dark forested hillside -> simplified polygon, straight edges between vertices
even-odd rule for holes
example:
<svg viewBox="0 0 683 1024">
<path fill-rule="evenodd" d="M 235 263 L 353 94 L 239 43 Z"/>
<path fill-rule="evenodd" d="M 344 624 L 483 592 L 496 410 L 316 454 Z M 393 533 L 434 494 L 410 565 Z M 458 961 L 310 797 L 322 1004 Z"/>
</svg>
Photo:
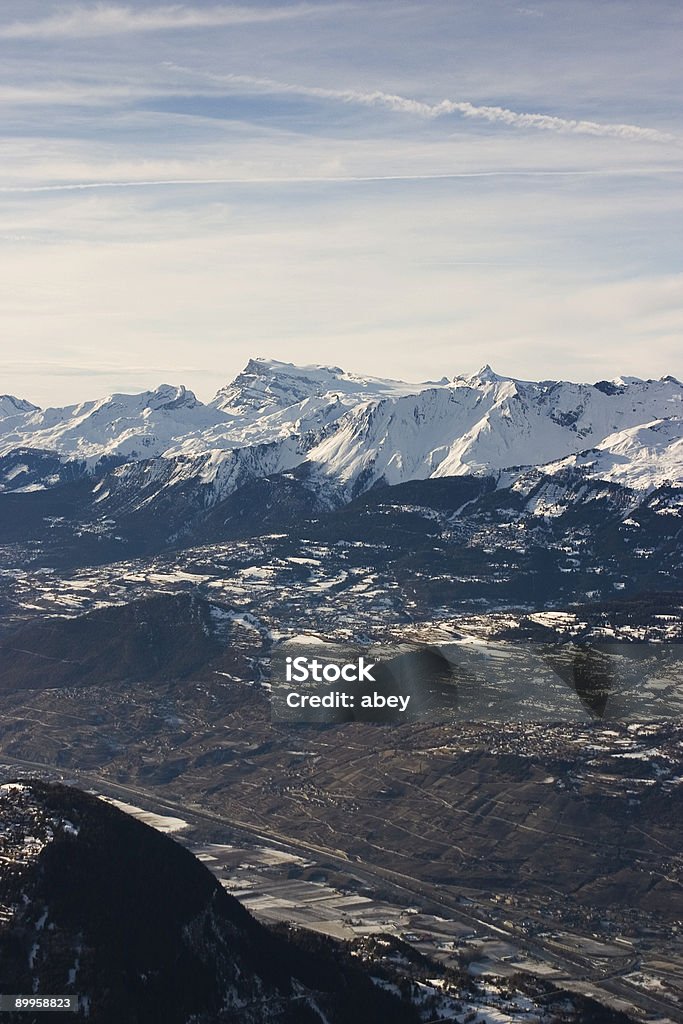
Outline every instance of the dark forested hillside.
<svg viewBox="0 0 683 1024">
<path fill-rule="evenodd" d="M 416 1019 L 411 1008 L 375 986 L 366 973 L 327 942 L 312 937 L 301 946 L 259 924 L 186 848 L 107 803 L 72 788 L 31 781 L 0 786 L 0 992 L 77 994 L 82 1015 L 95 1024 L 183 1024 L 190 1020 L 199 1024 L 305 1024 L 328 1021 L 332 1024 L 379 1024 L 386 1021 L 409 1024 Z M 21 1012 L 15 1018 L 27 1024 L 31 1016 Z"/>
</svg>

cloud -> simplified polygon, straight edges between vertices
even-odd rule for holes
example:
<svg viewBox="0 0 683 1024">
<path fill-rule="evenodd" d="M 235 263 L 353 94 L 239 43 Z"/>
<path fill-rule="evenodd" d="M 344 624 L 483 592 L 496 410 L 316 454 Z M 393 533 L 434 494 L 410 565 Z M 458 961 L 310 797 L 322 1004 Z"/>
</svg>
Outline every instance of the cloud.
<svg viewBox="0 0 683 1024">
<path fill-rule="evenodd" d="M 538 113 L 521 113 L 497 106 L 476 106 L 466 102 L 453 103 L 444 100 L 442 104 L 436 105 L 445 107 L 444 112 L 457 111 L 467 117 L 484 119 L 491 122 L 501 122 L 508 125 L 524 128 L 528 127 L 551 131 L 628 139 L 667 142 L 675 141 L 675 136 L 657 130 L 630 124 L 612 124 L 580 119 L 570 119 Z"/>
<path fill-rule="evenodd" d="M 162 87 L 123 85 L 99 85 L 92 82 L 76 84 L 57 81 L 35 86 L 14 86 L 0 85 L 0 103 L 11 107 L 36 106 L 67 106 L 86 107 L 115 104 L 144 99 L 156 95 L 163 95 L 165 91 Z"/>
<path fill-rule="evenodd" d="M 675 286 L 665 266 L 670 251 L 673 262 L 678 219 L 664 202 L 655 210 L 640 207 L 639 182 L 604 188 L 602 178 L 582 178 L 582 188 L 537 187 L 535 179 L 515 177 L 500 188 L 483 187 L 377 188 L 370 201 L 353 186 L 300 189 L 304 202 L 264 202 L 260 190 L 233 196 L 208 192 L 206 206 L 191 194 L 158 204 L 154 190 L 62 192 L 58 203 L 9 203 L 11 229 L 46 233 L 34 243 L 0 246 L 0 271 L 4 284 L 0 312 L 16 358 L 88 366 L 87 345 L 97 338 L 95 365 L 110 359 L 124 366 L 198 367 L 172 376 L 207 398 L 255 353 L 295 362 L 340 362 L 342 348 L 348 369 L 415 379 L 451 375 L 490 361 L 521 377 L 605 377 L 620 371 L 646 377 L 681 372 L 674 323 Z M 123 369 L 112 368 L 111 378 L 16 372 L 9 389 L 44 405 L 134 387 Z M 169 377 L 161 368 L 138 380 L 145 388 Z M 654 198 L 649 183 L 644 191 L 648 205 Z M 541 178 L 550 186 L 567 178 Z M 663 273 L 653 266 L 654 250 Z"/>
<path fill-rule="evenodd" d="M 0 27 L 0 39 L 28 39 L 87 38 L 118 34 L 181 29 L 208 28 L 272 22 L 299 17 L 325 9 L 307 4 L 276 7 L 219 6 L 200 8 L 177 4 L 138 10 L 134 8 L 99 3 L 93 7 L 73 7 L 58 14 L 36 21 L 13 22 Z"/>
<path fill-rule="evenodd" d="M 129 362 L 99 362 L 93 361 L 87 364 L 72 364 L 64 362 L 41 360 L 18 361 L 20 360 L 2 362 L 2 372 L 7 374 L 28 373 L 46 373 L 63 376 L 85 376 L 89 377 L 108 376 L 115 372 L 121 374 L 134 375 L 156 373 L 160 372 L 176 376 L 181 373 L 191 373 L 199 370 L 196 365 L 185 365 L 161 366 L 157 364 L 151 365 L 139 365 L 131 366 Z"/>
<path fill-rule="evenodd" d="M 658 130 L 631 124 L 613 124 L 581 119 L 570 119 L 542 113 L 521 112 L 498 106 L 476 105 L 468 101 L 445 99 L 434 104 L 379 90 L 369 92 L 349 89 L 334 89 L 281 82 L 268 78 L 235 74 L 216 75 L 168 63 L 168 68 L 178 71 L 197 75 L 215 82 L 249 86 L 268 93 L 287 94 L 333 100 L 370 107 L 380 107 L 429 119 L 434 119 L 453 114 L 459 114 L 465 118 L 478 119 L 524 129 L 529 128 L 553 132 L 618 138 L 634 141 L 672 142 L 676 137 Z"/>
<path fill-rule="evenodd" d="M 319 87 L 285 82 L 265 77 L 237 74 L 216 74 L 164 61 L 164 68 L 212 85 L 211 96 L 221 95 L 220 87 L 247 87 L 247 91 L 275 95 L 290 95 L 319 99 L 372 108 L 382 108 L 428 120 L 435 120 L 450 115 L 523 129 L 531 129 L 567 135 L 579 135 L 621 139 L 629 141 L 669 143 L 679 141 L 679 137 L 656 129 L 628 123 L 597 122 L 592 120 L 567 118 L 545 113 L 518 111 L 501 106 L 474 104 L 465 100 L 446 99 L 433 103 L 380 90 L 367 91 Z M 191 88 L 179 90 L 165 82 L 144 85 L 122 84 L 74 84 L 55 82 L 37 86 L 20 87 L 0 85 L 0 104 L 27 106 L 97 106 L 171 94 L 191 96 L 199 93 Z M 292 12 L 315 9 L 302 7 L 286 9 L 286 17 Z M 0 30 L 0 38 L 6 37 L 8 29 Z M 270 13 L 281 9 L 269 8 Z"/>
<path fill-rule="evenodd" d="M 382 175 L 321 175 L 313 176 L 293 175 L 285 177 L 229 177 L 207 178 L 181 178 L 117 181 L 86 181 L 24 186 L 0 186 L 0 194 L 20 194 L 73 192 L 103 189 L 124 189 L 168 187 L 231 185 L 268 185 L 327 184 L 428 181 L 506 177 L 577 177 L 650 176 L 654 174 L 671 174 L 680 175 L 683 171 L 675 169 L 649 168 L 578 169 L 511 169 Z"/>
</svg>

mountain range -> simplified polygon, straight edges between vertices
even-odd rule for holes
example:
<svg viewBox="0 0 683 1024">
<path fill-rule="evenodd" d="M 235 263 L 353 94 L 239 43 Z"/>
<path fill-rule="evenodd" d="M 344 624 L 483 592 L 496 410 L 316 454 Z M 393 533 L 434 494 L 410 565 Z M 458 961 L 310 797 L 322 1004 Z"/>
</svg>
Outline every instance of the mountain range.
<svg viewBox="0 0 683 1024">
<path fill-rule="evenodd" d="M 159 477 L 168 488 L 194 478 L 210 485 L 214 499 L 224 496 L 246 480 L 303 467 L 327 490 L 348 499 L 377 483 L 396 484 L 409 480 L 462 475 L 499 475 L 538 466 L 551 475 L 570 465 L 589 477 L 617 481 L 625 486 L 646 490 L 664 482 L 681 482 L 683 467 L 683 385 L 673 377 L 645 381 L 631 376 L 589 385 L 558 381 L 527 382 L 497 375 L 487 365 L 475 375 L 414 384 L 349 374 L 336 367 L 299 367 L 270 360 L 250 360 L 242 372 L 205 405 L 188 388 L 165 385 L 138 395 L 117 394 L 72 406 L 42 410 L 10 395 L 0 398 L 0 484 L 5 491 L 44 488 L 62 480 L 66 470 L 100 473 L 115 466 L 145 463 L 145 474 Z M 50 453 L 59 463 L 35 479 L 30 462 L 15 459 L 20 452 Z"/>
<path fill-rule="evenodd" d="M 414 384 L 347 373 L 336 367 L 307 366 L 255 359 L 207 405 L 184 387 L 164 386 L 138 395 L 117 395 L 64 408 L 41 410 L 22 399 L 0 398 L 0 534 L 9 568 L 21 561 L 38 569 L 100 565 L 247 538 L 271 537 L 273 569 L 284 560 L 302 558 L 301 544 L 326 544 L 324 563 L 331 579 L 344 579 L 349 556 L 339 544 L 372 551 L 371 567 L 409 592 L 417 588 L 421 616 L 431 607 L 472 607 L 472 603 L 583 602 L 677 587 L 681 568 L 680 524 L 683 507 L 683 385 L 672 376 L 650 381 L 626 376 L 585 385 L 559 381 L 528 382 L 501 376 L 486 365 L 476 374 Z"/>
</svg>

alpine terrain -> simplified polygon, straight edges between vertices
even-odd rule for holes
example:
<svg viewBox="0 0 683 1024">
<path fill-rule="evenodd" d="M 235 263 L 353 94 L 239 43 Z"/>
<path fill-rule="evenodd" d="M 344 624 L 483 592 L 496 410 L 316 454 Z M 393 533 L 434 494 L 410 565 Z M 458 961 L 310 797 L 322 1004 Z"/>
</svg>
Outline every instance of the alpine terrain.
<svg viewBox="0 0 683 1024">
<path fill-rule="evenodd" d="M 490 369 L 417 384 L 253 358 L 208 404 L 180 384 L 42 410 L 23 397 L 0 397 L 0 990 L 78 995 L 80 1017 L 94 1021 L 263 1022 L 487 1021 L 499 1024 L 683 1020 L 683 863 L 681 845 L 683 670 L 683 384 L 670 375 L 656 380 L 620 376 L 591 383 L 517 380 Z M 294 721 L 278 714 L 278 666 L 292 647 L 340 645 L 405 666 L 404 656 L 428 648 L 423 665 L 443 668 L 445 714 L 399 718 L 354 714 Z"/>
</svg>

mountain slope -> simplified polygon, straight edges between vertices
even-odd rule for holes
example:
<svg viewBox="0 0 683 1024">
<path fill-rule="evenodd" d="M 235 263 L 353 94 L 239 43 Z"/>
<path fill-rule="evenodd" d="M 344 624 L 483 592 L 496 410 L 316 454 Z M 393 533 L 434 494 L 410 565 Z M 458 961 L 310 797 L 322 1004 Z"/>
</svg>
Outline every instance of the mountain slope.
<svg viewBox="0 0 683 1024">
<path fill-rule="evenodd" d="M 308 399 L 334 395 L 346 405 L 356 404 L 360 401 L 392 395 L 408 394 L 426 388 L 429 384 L 409 384 L 395 380 L 363 376 L 347 373 L 340 368 L 316 365 L 303 366 L 267 359 L 250 359 L 246 367 L 231 384 L 219 390 L 211 404 L 232 415 L 262 415 L 294 406 Z"/>
<path fill-rule="evenodd" d="M 594 448 L 544 467 L 544 472 L 551 475 L 573 467 L 580 468 L 588 477 L 614 482 L 627 486 L 646 490 L 681 481 L 683 462 L 683 418 L 672 416 L 625 429 L 610 435 Z"/>
<path fill-rule="evenodd" d="M 543 488 L 547 497 L 531 510 L 538 517 L 584 501 L 586 481 L 604 482 L 625 514 L 640 501 L 633 493 L 683 485 L 683 385 L 673 377 L 645 381 L 626 377 L 590 385 L 559 381 L 528 382 L 501 376 L 486 366 L 476 375 L 415 385 L 348 374 L 335 367 L 303 367 L 252 359 L 243 372 L 208 405 L 198 402 L 190 391 L 165 387 L 136 396 L 120 396 L 63 410 L 23 411 L 5 432 L 0 419 L 0 542 L 46 539 L 57 552 L 64 538 L 74 540 L 97 561 L 191 542 L 191 538 L 253 535 L 259 529 L 260 494 L 267 502 L 266 519 L 273 529 L 290 528 L 303 511 L 315 515 L 341 506 L 374 486 L 462 476 L 492 477 L 501 492 L 513 487 L 518 495 Z"/>
<path fill-rule="evenodd" d="M 198 401 L 193 393 L 181 387 L 162 385 L 156 389 L 136 395 L 115 394 L 101 400 L 85 402 L 78 405 L 31 412 L 6 433 L 0 421 L 0 453 L 5 454 L 18 446 L 58 452 L 62 456 L 87 460 L 93 463 L 106 456 L 136 459 L 162 454 L 176 438 L 208 428 L 223 419 L 220 413 Z"/>
<path fill-rule="evenodd" d="M 386 1020 L 410 1024 L 417 1019 L 412 1010 L 372 984 L 369 976 L 325 943 L 300 948 L 257 923 L 190 852 L 166 836 L 104 802 L 72 788 L 26 780 L 0 786 L 0 990 L 4 992 L 77 994 L 82 1014 L 95 1024 L 286 1024 L 378 1024 Z M 41 1016 L 20 1013 L 6 1017 L 27 1024 Z"/>
<path fill-rule="evenodd" d="M 662 418 L 681 417 L 682 385 L 672 377 L 647 381 L 631 378 L 588 385 L 561 381 L 525 382 L 498 375 L 487 366 L 474 376 L 417 384 L 351 375 L 335 367 L 300 367 L 268 360 L 250 360 L 244 370 L 206 406 L 191 391 L 166 385 L 139 395 L 118 395 L 61 409 L 39 410 L 25 402 L 5 396 L 0 403 L 0 456 L 20 448 L 56 452 L 63 458 L 85 460 L 90 466 L 105 458 L 134 461 L 160 457 L 191 459 L 210 456 L 220 462 L 219 452 L 294 440 L 299 462 L 307 459 L 327 477 L 336 477 L 354 490 L 362 489 L 363 481 L 397 483 L 408 479 L 476 473 L 485 474 L 515 466 L 529 466 L 552 462 L 601 444 L 609 436 Z"/>
<path fill-rule="evenodd" d="M 118 394 L 68 407 L 42 410 L 10 395 L 0 398 L 0 456 L 21 447 L 54 452 L 67 459 L 86 459 L 92 466 L 107 456 L 136 461 L 160 456 L 195 455 L 252 444 L 273 442 L 294 435 L 300 438 L 311 431 L 322 429 L 363 400 L 416 392 L 426 385 L 410 385 L 383 379 L 355 377 L 335 367 L 298 367 L 269 360 L 250 360 L 245 369 L 206 406 L 183 386 L 162 385 L 156 389 L 136 395 Z"/>
<path fill-rule="evenodd" d="M 227 656 L 226 648 L 230 633 L 231 611 L 187 592 L 172 594 L 155 594 L 139 601 L 97 609 L 73 618 L 52 617 L 32 622 L 0 638 L 0 690 L 40 689 L 63 686 L 82 686 L 144 679 L 160 681 L 185 678 L 200 673 L 209 664 Z"/>
<path fill-rule="evenodd" d="M 540 466 L 584 450 L 623 430 L 681 412 L 682 385 L 669 379 L 605 388 L 561 382 L 525 383 L 499 377 L 486 368 L 474 378 L 456 378 L 451 386 L 426 390 L 419 394 L 363 404 L 345 417 L 338 430 L 310 451 L 307 460 L 316 466 L 320 474 L 340 480 L 352 494 L 378 481 L 395 484 L 411 479 L 470 474 L 488 475 L 512 467 Z M 680 479 L 683 454 L 673 467 Z"/>
</svg>

